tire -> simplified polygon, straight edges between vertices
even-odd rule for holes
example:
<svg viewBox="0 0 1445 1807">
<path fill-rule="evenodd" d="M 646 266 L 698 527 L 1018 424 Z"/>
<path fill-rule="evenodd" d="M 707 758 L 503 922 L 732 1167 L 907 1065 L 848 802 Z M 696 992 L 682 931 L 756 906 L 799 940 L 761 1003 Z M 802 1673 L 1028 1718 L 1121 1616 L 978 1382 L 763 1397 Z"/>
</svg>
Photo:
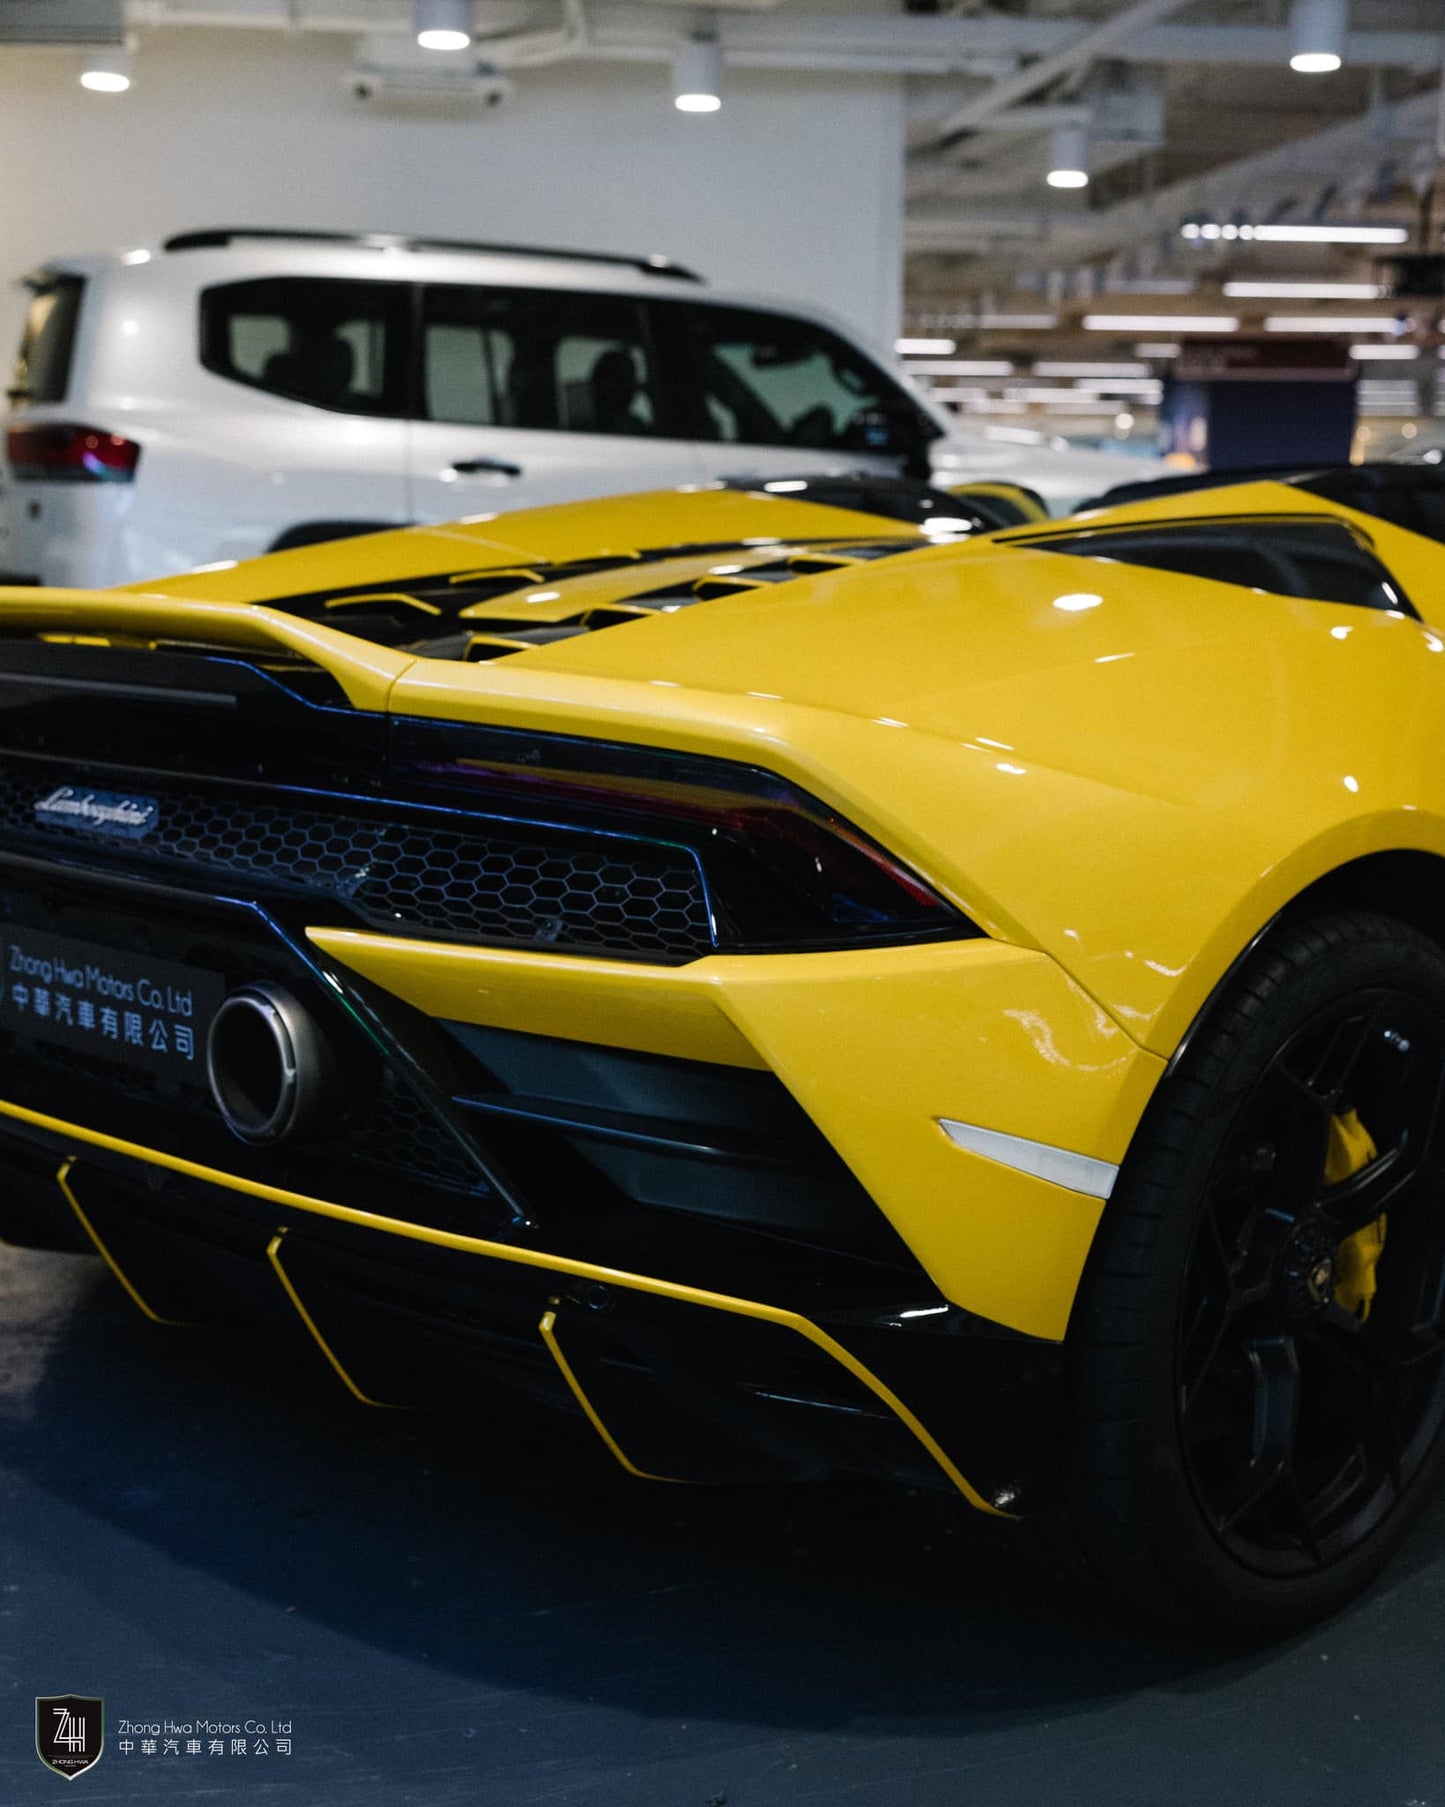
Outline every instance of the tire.
<svg viewBox="0 0 1445 1807">
<path fill-rule="evenodd" d="M 1375 1577 L 1401 1540 L 1445 1466 L 1445 1187 L 1430 1171 L 1445 1146 L 1440 1099 L 1445 1077 L 1445 953 L 1429 938 L 1384 916 L 1354 913 L 1281 928 L 1252 955 L 1202 1020 L 1150 1105 L 1099 1229 L 1066 1343 L 1067 1403 L 1057 1490 L 1039 1529 L 1057 1567 L 1145 1615 L 1242 1638 L 1279 1635 L 1337 1610 Z M 1351 1108 L 1378 1145 L 1364 1148 L 1345 1117 Z"/>
</svg>

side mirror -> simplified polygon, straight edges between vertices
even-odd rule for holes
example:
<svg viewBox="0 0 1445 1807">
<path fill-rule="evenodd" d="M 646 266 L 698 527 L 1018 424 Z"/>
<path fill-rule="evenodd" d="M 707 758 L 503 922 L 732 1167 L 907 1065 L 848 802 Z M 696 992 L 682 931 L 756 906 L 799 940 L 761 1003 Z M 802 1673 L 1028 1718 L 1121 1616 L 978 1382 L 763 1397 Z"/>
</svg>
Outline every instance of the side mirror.
<svg viewBox="0 0 1445 1807">
<path fill-rule="evenodd" d="M 932 474 L 927 446 L 938 433 L 932 422 L 919 411 L 905 404 L 889 406 L 881 405 L 860 411 L 853 421 L 848 435 L 850 449 L 899 458 L 901 475 L 926 479 Z"/>
</svg>

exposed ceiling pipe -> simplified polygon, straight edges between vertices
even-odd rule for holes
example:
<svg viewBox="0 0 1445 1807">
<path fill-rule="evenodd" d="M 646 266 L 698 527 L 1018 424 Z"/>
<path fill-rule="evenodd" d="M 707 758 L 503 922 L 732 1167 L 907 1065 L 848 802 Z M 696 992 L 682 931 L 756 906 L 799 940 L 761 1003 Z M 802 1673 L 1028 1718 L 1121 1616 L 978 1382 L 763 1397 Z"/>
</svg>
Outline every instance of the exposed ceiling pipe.
<svg viewBox="0 0 1445 1807">
<path fill-rule="evenodd" d="M 910 218 L 905 225 L 905 246 L 911 252 L 977 248 L 980 238 L 991 234 L 1001 242 L 1015 239 L 1024 223 L 1046 234 L 1053 255 L 1071 263 L 1091 261 L 1160 235 L 1170 236 L 1190 213 L 1225 216 L 1246 208 L 1262 218 L 1302 186 L 1350 176 L 1365 158 L 1379 158 L 1375 117 L 1369 111 L 1302 139 L 1248 157 L 1100 213 L 1012 215 L 995 225 L 961 202 L 957 215 L 938 210 Z M 1395 135 L 1432 143 L 1440 96 L 1433 89 L 1396 105 L 1392 122 Z M 988 280 L 991 273 L 985 268 L 978 273 L 980 281 Z M 1007 273 L 1011 277 L 1016 260 L 1010 257 Z"/>
<path fill-rule="evenodd" d="M 771 11 L 755 0 L 740 9 L 724 6 L 720 29 L 730 67 L 808 70 L 947 78 L 966 72 L 990 72 L 1012 57 L 1037 58 L 1023 74 L 1033 77 L 1055 56 L 1070 52 L 1069 67 L 1078 65 L 1080 34 L 1068 21 L 1021 17 Z M 130 27 L 221 27 L 361 35 L 410 31 L 410 6 L 362 0 L 127 0 Z M 1110 58 L 1131 63 L 1175 63 L 1283 67 L 1288 55 L 1288 33 L 1263 25 L 1164 25 L 1126 28 L 1107 47 Z M 593 19 L 583 54 L 590 60 L 667 64 L 687 31 L 685 6 L 636 6 L 622 0 Z M 1439 65 L 1439 31 L 1379 30 L 1351 32 L 1346 53 L 1351 67 L 1404 67 L 1433 70 Z"/>
<path fill-rule="evenodd" d="M 940 142 L 981 127 L 985 122 L 1038 92 L 1061 77 L 1081 69 L 1112 48 L 1124 37 L 1145 29 L 1186 5 L 1188 0 L 1134 0 L 1110 18 L 1073 38 L 1068 44 L 996 83 L 949 114 L 937 129 Z"/>
</svg>

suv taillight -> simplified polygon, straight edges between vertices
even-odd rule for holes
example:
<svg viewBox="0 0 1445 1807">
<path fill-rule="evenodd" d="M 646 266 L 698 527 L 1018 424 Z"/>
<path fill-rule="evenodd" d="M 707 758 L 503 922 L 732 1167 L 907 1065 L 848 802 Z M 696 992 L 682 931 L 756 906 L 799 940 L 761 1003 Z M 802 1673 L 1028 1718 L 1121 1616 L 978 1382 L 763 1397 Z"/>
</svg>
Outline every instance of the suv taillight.
<svg viewBox="0 0 1445 1807">
<path fill-rule="evenodd" d="M 95 481 L 126 482 L 133 480 L 142 447 L 131 439 L 83 425 L 64 423 L 23 423 L 11 425 L 6 432 L 6 456 L 15 478 L 28 481 L 87 482 Z"/>
</svg>

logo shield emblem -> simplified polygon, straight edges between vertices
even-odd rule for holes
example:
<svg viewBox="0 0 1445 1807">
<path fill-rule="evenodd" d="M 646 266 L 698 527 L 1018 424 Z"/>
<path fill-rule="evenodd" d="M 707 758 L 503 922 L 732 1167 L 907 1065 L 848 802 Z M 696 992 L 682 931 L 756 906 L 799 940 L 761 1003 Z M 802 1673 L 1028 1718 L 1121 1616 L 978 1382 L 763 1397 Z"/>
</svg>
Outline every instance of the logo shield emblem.
<svg viewBox="0 0 1445 1807">
<path fill-rule="evenodd" d="M 36 1748 L 41 1761 L 50 1769 L 67 1780 L 74 1780 L 100 1760 L 104 1741 L 103 1699 L 75 1696 L 36 1698 Z"/>
</svg>

